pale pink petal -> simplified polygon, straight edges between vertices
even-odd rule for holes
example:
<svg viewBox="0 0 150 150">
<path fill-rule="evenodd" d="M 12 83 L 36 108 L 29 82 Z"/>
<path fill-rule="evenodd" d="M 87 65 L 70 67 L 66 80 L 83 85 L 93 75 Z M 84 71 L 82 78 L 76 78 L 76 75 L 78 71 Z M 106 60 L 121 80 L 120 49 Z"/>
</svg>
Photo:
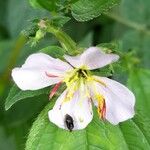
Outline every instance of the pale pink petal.
<svg viewBox="0 0 150 150">
<path fill-rule="evenodd" d="M 82 59 L 81 60 L 81 55 L 75 56 L 64 55 L 64 58 L 74 67 L 79 68 L 83 66 L 84 65 Z"/>
<path fill-rule="evenodd" d="M 31 69 L 16 68 L 12 70 L 12 75 L 13 79 L 19 88 L 23 90 L 36 90 L 52 85 L 57 83 L 61 81 L 62 79 L 58 77 L 51 77 L 51 78 L 46 75 L 45 70 L 35 69 L 31 68 L 33 69 Z"/>
<path fill-rule="evenodd" d="M 135 101 L 135 97 L 134 95 L 128 88 L 121 84 L 113 80 L 109 79 L 105 77 L 95 77 L 97 81 L 98 79 L 100 82 L 94 81 L 96 82 L 92 85 L 95 86 L 96 86 L 96 88 L 99 94 L 100 94 L 104 97 L 106 104 L 106 119 L 111 123 L 115 125 L 119 123 L 120 122 L 124 121 L 133 117 L 135 113 L 134 110 Z M 106 84 L 106 86 L 100 83 L 101 81 L 102 82 Z M 96 101 L 95 103 L 95 105 L 97 105 Z M 94 95 L 94 91 L 93 89 L 93 93 Z M 97 100 L 93 100 L 95 101 Z"/>
<path fill-rule="evenodd" d="M 59 82 L 63 79 L 63 75 L 64 76 L 66 71 L 70 70 L 73 68 L 68 64 L 58 59 L 53 58 L 50 56 L 46 54 L 42 53 L 36 53 L 38 54 L 34 54 L 30 55 L 22 66 L 23 67 L 18 68 L 14 68 L 12 71 L 12 75 L 13 79 L 19 88 L 23 90 L 35 90 L 43 88 Z"/>
<path fill-rule="evenodd" d="M 62 102 L 64 101 L 67 91 L 66 89 L 59 97 L 56 101 L 55 105 L 54 105 L 53 109 L 48 112 L 48 116 L 50 121 L 59 127 L 65 129 L 66 127 L 64 120 L 65 122 L 64 118 L 65 120 L 64 116 L 65 117 L 63 113 L 61 112 Z"/>
<path fill-rule="evenodd" d="M 73 68 L 67 63 L 57 58 L 57 59 L 50 56 L 46 54 L 42 53 L 36 53 L 31 55 L 26 59 L 26 60 L 24 64 L 25 65 L 22 65 L 23 68 L 27 68 L 32 67 L 37 68 L 35 67 L 40 68 L 42 69 L 45 68 L 49 70 L 57 70 L 63 73 L 64 72 Z"/>
<path fill-rule="evenodd" d="M 83 66 L 90 70 L 91 70 L 103 67 L 107 65 L 117 61 L 119 58 L 119 56 L 115 54 L 105 54 L 100 48 L 96 47 L 91 47 L 86 50 L 80 55 L 76 56 L 71 56 L 65 55 L 64 58 L 73 66 L 77 68 L 79 68 Z"/>
<path fill-rule="evenodd" d="M 85 97 L 82 99 L 81 100 L 81 95 L 80 91 L 76 91 L 73 96 L 69 101 L 65 101 L 66 97 L 67 91 L 66 89 L 61 96 L 60 96 L 56 102 L 56 103 L 52 110 L 50 110 L 48 114 L 49 116 L 50 121 L 57 125 L 59 127 L 68 130 L 66 125 L 65 122 L 65 116 L 68 115 L 72 117 L 73 118 L 73 122 L 74 126 L 73 130 L 79 130 L 85 128 L 91 121 L 93 117 L 91 102 L 87 97 Z"/>
</svg>

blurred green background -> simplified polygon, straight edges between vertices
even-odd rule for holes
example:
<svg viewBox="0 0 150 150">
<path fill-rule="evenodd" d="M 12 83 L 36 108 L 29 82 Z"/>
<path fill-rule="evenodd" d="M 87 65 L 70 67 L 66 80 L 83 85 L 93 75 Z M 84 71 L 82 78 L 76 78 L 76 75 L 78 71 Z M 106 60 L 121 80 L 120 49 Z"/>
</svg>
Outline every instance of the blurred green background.
<svg viewBox="0 0 150 150">
<path fill-rule="evenodd" d="M 33 122 L 37 116 L 47 103 L 47 95 L 41 95 L 35 98 L 31 98 L 21 101 L 16 104 L 9 110 L 5 112 L 4 106 L 5 100 L 13 83 L 10 75 L 12 68 L 23 63 L 25 59 L 28 55 L 37 51 L 49 45 L 56 45 L 57 43 L 56 39 L 52 35 L 48 35 L 39 43 L 34 47 L 31 48 L 29 44 L 26 43 L 26 38 L 20 34 L 21 31 L 29 26 L 32 19 L 45 17 L 51 15 L 45 10 L 37 10 L 32 8 L 27 0 L 0 0 L 0 150 L 20 150 L 24 149 L 24 145 L 30 128 Z M 125 83 L 128 81 L 129 85 L 138 97 L 149 100 L 149 84 L 150 50 L 150 0 L 122 0 L 121 4 L 109 13 L 101 16 L 88 22 L 81 23 L 72 18 L 64 27 L 63 30 L 67 32 L 74 40 L 82 46 L 88 47 L 92 45 L 96 45 L 102 43 L 115 42 L 119 43 L 120 46 L 123 51 L 126 52 L 134 51 L 137 58 L 139 59 L 140 63 L 138 64 L 139 70 L 137 68 L 130 79 L 124 71 L 116 72 L 114 78 L 120 79 L 120 82 Z"/>
</svg>

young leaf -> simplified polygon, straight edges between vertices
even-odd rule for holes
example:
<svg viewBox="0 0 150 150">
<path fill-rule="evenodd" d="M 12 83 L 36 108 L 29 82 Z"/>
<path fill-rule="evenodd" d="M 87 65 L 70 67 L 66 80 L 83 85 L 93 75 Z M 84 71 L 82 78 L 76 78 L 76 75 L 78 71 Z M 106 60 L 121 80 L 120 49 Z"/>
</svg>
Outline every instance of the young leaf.
<svg viewBox="0 0 150 150">
<path fill-rule="evenodd" d="M 108 10 L 109 9 L 113 7 L 114 5 L 118 4 L 120 0 L 79 0 L 79 1 L 72 5 L 71 9 L 72 11 L 72 15 L 76 20 L 81 21 L 87 21 L 97 17 Z"/>
</svg>

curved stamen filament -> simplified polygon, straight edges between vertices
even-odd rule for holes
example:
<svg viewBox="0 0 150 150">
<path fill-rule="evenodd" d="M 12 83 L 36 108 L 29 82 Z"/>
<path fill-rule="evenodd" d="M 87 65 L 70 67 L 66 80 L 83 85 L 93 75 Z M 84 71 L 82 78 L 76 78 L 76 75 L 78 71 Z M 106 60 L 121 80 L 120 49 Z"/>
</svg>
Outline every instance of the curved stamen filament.
<svg viewBox="0 0 150 150">
<path fill-rule="evenodd" d="M 97 89 L 96 84 L 97 83 L 93 84 L 94 86 L 94 98 L 97 102 L 98 103 L 97 110 L 99 115 L 101 119 L 105 119 L 106 113 L 106 108 L 105 97 L 104 99 L 103 95 L 101 95 Z"/>
<path fill-rule="evenodd" d="M 103 105 L 101 112 L 101 118 L 104 120 L 106 117 L 106 106 L 105 99 Z"/>
<path fill-rule="evenodd" d="M 105 100 L 102 96 L 98 96 L 97 98 L 98 104 L 98 113 L 101 119 L 105 119 L 106 111 L 106 107 Z"/>
<path fill-rule="evenodd" d="M 108 86 L 103 82 L 102 81 L 95 78 L 93 78 L 93 80 L 101 84 L 106 87 Z"/>
<path fill-rule="evenodd" d="M 49 73 L 45 71 L 46 76 L 49 77 L 57 77 L 59 76 L 55 75 Z"/>
<path fill-rule="evenodd" d="M 63 81 L 66 83 L 67 87 L 67 92 L 63 101 L 62 104 L 73 99 L 75 92 L 79 90 L 80 92 L 80 96 L 79 94 L 80 100 L 78 100 L 79 104 L 81 103 L 82 105 L 82 100 L 85 100 L 87 98 L 90 100 L 91 100 L 91 96 L 90 91 L 88 87 L 87 82 L 88 82 L 93 85 L 94 85 L 94 98 L 97 102 L 98 106 L 97 105 L 97 110 L 100 117 L 100 118 L 105 119 L 106 113 L 106 106 L 104 97 L 100 94 L 97 88 L 96 84 L 100 84 L 106 87 L 106 84 L 103 82 L 95 78 L 95 77 L 89 74 L 91 73 L 86 71 L 88 70 L 80 68 L 77 68 L 69 72 L 67 72 L 65 77 Z M 90 107 L 90 101 L 89 102 L 88 101 Z"/>
<path fill-rule="evenodd" d="M 62 83 L 63 82 L 60 82 L 56 84 L 51 91 L 49 97 L 50 100 L 55 94 Z"/>
<path fill-rule="evenodd" d="M 82 72 L 87 79 L 88 77 L 88 76 L 84 70 L 82 70 Z"/>
</svg>

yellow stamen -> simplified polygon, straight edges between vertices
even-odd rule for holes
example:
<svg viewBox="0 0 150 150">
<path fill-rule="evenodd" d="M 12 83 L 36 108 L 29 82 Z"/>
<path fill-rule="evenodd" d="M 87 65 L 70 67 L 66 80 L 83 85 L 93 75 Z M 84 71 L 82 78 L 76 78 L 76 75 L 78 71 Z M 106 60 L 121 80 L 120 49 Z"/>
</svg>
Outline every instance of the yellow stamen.
<svg viewBox="0 0 150 150">
<path fill-rule="evenodd" d="M 102 95 L 99 94 L 95 96 L 98 97 L 96 99 L 98 102 L 98 109 L 97 110 L 100 117 L 102 118 L 102 114 L 103 116 L 102 111 L 104 104 L 104 99 Z"/>
<path fill-rule="evenodd" d="M 80 90 L 80 96 L 79 94 L 80 100 L 77 102 L 79 102 L 79 106 L 80 105 L 84 104 L 81 102 L 86 98 L 91 99 L 90 93 L 88 87 L 89 86 L 85 83 L 89 82 L 90 85 L 95 85 L 94 88 L 94 92 L 95 94 L 94 99 L 97 100 L 98 104 L 98 112 L 100 116 L 102 116 L 101 112 L 105 102 L 103 97 L 99 93 L 97 90 L 96 83 L 97 82 L 101 84 L 104 86 L 106 86 L 107 85 L 103 82 L 95 78 L 94 76 L 90 75 L 90 73 L 86 68 L 88 67 L 84 66 L 80 68 L 77 68 L 71 71 L 66 73 L 66 75 L 64 79 L 65 84 L 66 82 L 67 87 L 67 91 L 68 91 L 65 98 L 63 102 L 71 101 L 69 100 L 73 99 L 73 97 L 76 91 L 79 90 Z M 94 82 L 95 80 L 96 82 Z"/>
<path fill-rule="evenodd" d="M 106 87 L 107 85 L 103 82 L 102 81 L 95 78 L 93 78 L 93 80 L 101 84 Z"/>
<path fill-rule="evenodd" d="M 85 73 L 86 72 L 82 70 L 82 73 L 86 76 L 84 77 L 88 77 L 89 76 Z"/>
<path fill-rule="evenodd" d="M 95 85 L 93 86 L 94 90 L 94 98 L 97 102 L 98 103 L 97 110 L 100 118 L 104 118 L 105 112 L 106 111 L 102 109 L 106 109 L 104 108 L 105 106 L 105 101 L 104 97 L 100 94 L 99 93 L 97 90 L 96 83 L 92 85 Z M 104 112 L 103 113 L 103 111 L 104 111 Z"/>
</svg>

